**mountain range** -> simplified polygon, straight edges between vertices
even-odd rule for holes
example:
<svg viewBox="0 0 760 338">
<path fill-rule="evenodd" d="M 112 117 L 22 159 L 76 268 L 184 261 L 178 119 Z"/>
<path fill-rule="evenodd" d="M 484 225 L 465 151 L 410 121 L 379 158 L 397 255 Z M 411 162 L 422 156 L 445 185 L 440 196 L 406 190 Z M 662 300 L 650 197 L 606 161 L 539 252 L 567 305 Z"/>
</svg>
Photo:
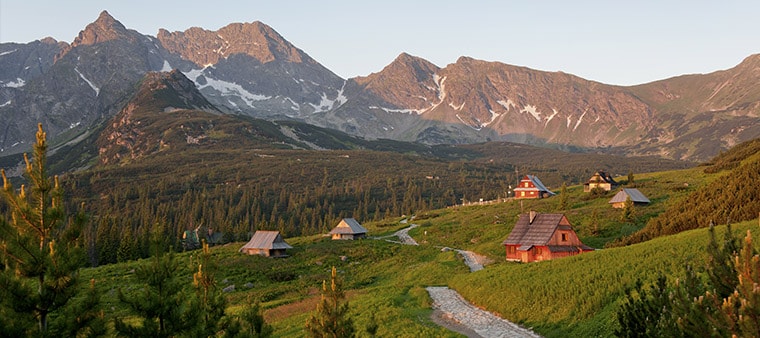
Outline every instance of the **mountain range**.
<svg viewBox="0 0 760 338">
<path fill-rule="evenodd" d="M 0 43 L 0 156 L 29 150 L 37 123 L 43 123 L 54 146 L 71 145 L 108 129 L 108 135 L 122 134 L 110 140 L 115 145 L 101 151 L 112 160 L 128 155 L 116 145 L 139 143 L 139 133 L 124 130 L 125 113 L 146 77 L 173 70 L 170 77 L 189 79 L 203 97 L 181 98 L 186 90 L 162 91 L 163 95 L 175 95 L 172 102 L 184 102 L 187 106 L 217 115 L 284 121 L 298 121 L 321 127 L 330 128 L 367 139 L 388 139 L 433 145 L 507 141 L 578 151 L 591 151 L 625 155 L 653 155 L 676 160 L 703 161 L 737 143 L 760 136 L 760 55 L 750 56 L 734 68 L 707 74 L 687 75 L 635 86 L 606 85 L 561 72 L 549 72 L 462 57 L 443 68 L 404 52 L 378 73 L 343 80 L 262 22 L 234 23 L 213 31 L 195 27 L 179 32 L 160 30 L 155 37 L 129 29 L 104 11 L 69 44 L 46 38 L 25 44 Z"/>
</svg>

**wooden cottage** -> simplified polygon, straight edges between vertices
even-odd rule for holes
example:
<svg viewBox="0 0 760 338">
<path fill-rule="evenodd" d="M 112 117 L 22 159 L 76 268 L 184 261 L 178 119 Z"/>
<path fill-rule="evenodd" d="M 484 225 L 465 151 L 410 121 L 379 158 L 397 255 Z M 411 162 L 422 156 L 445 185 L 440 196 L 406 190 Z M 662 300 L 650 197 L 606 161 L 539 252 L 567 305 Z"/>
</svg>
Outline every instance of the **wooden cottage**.
<svg viewBox="0 0 760 338">
<path fill-rule="evenodd" d="M 583 244 L 579 239 L 568 220 L 563 214 L 543 214 L 532 211 L 527 214 L 521 214 L 508 238 L 502 243 L 506 248 L 506 261 L 531 262 L 555 259 L 575 255 L 595 250 Z"/>
<path fill-rule="evenodd" d="M 522 199 L 524 198 L 529 199 L 533 199 L 544 198 L 549 197 L 555 195 L 553 192 L 549 191 L 537 177 L 533 175 L 525 175 L 518 185 L 514 190 L 515 198 Z"/>
<path fill-rule="evenodd" d="M 331 234 L 333 240 L 350 240 L 366 238 L 367 229 L 362 226 L 353 218 L 344 218 L 337 226 L 330 231 L 330 236 Z"/>
<path fill-rule="evenodd" d="M 609 173 L 600 170 L 600 171 L 595 172 L 593 176 L 584 184 L 584 192 L 589 192 L 593 189 L 600 188 L 606 191 L 609 191 L 617 188 L 618 184 L 612 177 Z"/>
<path fill-rule="evenodd" d="M 290 245 L 285 242 L 278 231 L 263 231 L 259 230 L 253 235 L 249 242 L 244 245 L 239 251 L 249 255 L 260 255 L 268 257 L 287 257 L 285 249 L 293 249 Z"/>
<path fill-rule="evenodd" d="M 646 205 L 650 203 L 650 200 L 645 196 L 638 189 L 630 188 L 622 188 L 608 203 L 612 204 L 613 208 L 624 208 L 626 200 L 630 197 L 631 201 L 636 205 Z"/>
</svg>

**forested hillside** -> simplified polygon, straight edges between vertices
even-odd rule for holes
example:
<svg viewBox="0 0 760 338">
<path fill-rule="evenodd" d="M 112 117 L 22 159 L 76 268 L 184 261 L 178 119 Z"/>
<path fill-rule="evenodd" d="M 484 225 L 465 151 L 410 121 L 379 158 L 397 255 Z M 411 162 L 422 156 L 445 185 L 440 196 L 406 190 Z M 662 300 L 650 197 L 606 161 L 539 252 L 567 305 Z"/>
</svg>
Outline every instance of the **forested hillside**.
<svg viewBox="0 0 760 338">
<path fill-rule="evenodd" d="M 722 224 L 745 221 L 757 218 L 760 214 L 760 190 L 756 187 L 760 181 L 760 138 L 740 144 L 718 156 L 704 166 L 704 172 L 712 175 L 712 182 L 701 189 L 695 191 L 686 198 L 672 205 L 664 212 L 657 217 L 650 220 L 644 229 L 621 240 L 618 244 L 625 245 L 645 241 L 656 237 L 678 233 L 686 230 L 704 227 L 714 224 Z"/>
</svg>

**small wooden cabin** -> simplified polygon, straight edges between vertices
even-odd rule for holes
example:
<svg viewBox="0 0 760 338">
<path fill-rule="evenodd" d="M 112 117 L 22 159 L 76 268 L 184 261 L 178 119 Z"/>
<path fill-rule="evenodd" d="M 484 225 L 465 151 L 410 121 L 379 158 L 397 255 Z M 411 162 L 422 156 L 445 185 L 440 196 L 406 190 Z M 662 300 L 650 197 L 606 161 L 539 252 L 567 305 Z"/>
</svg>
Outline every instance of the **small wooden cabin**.
<svg viewBox="0 0 760 338">
<path fill-rule="evenodd" d="M 609 173 L 600 170 L 596 172 L 592 176 L 584 185 L 584 192 L 589 192 L 593 189 L 600 188 L 606 191 L 609 191 L 617 188 L 618 184 L 612 177 Z"/>
<path fill-rule="evenodd" d="M 650 203 L 650 200 L 642 193 L 638 189 L 630 188 L 622 188 L 608 203 L 612 204 L 613 208 L 624 208 L 626 200 L 630 197 L 631 201 L 636 205 L 646 205 Z"/>
<path fill-rule="evenodd" d="M 595 250 L 582 243 L 564 214 L 543 214 L 532 211 L 527 214 L 521 214 L 508 238 L 502 243 L 506 249 L 506 261 L 531 262 L 548 260 L 571 256 Z"/>
<path fill-rule="evenodd" d="M 361 239 L 366 238 L 367 233 L 367 229 L 362 226 L 353 218 L 344 218 L 337 226 L 330 231 L 330 234 L 333 240 L 348 240 Z"/>
<path fill-rule="evenodd" d="M 520 199 L 534 199 L 550 197 L 556 194 L 548 190 L 540 180 L 539 178 L 533 175 L 525 175 L 518 185 L 514 190 L 515 198 Z"/>
<path fill-rule="evenodd" d="M 287 257 L 286 249 L 293 249 L 290 245 L 285 242 L 278 231 L 264 231 L 258 230 L 252 237 L 249 242 L 244 245 L 239 251 L 249 255 L 260 255 L 268 257 Z"/>
</svg>

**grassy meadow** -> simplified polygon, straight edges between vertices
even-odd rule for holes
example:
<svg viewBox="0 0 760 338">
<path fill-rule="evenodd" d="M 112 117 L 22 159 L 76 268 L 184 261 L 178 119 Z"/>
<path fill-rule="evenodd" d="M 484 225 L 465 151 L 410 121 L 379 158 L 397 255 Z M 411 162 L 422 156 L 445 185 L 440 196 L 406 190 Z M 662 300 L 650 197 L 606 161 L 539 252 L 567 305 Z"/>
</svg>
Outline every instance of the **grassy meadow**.
<svg viewBox="0 0 760 338">
<path fill-rule="evenodd" d="M 276 259 L 238 254 L 238 249 L 245 243 L 233 243 L 212 248 L 211 253 L 220 266 L 216 276 L 219 288 L 235 285 L 235 290 L 225 294 L 229 302 L 228 312 L 236 313 L 250 300 L 261 300 L 267 322 L 273 326 L 277 337 L 302 337 L 305 322 L 316 306 L 322 281 L 329 280 L 331 266 L 335 266 L 343 280 L 358 336 L 367 336 L 365 329 L 372 313 L 379 326 L 378 336 L 423 337 L 460 337 L 430 321 L 431 301 L 424 287 L 435 285 L 446 285 L 458 291 L 470 302 L 550 337 L 570 337 L 611 336 L 616 325 L 615 312 L 626 287 L 631 287 L 637 278 L 651 283 L 659 272 L 672 276 L 680 276 L 688 262 L 699 268 L 704 264 L 707 229 L 699 229 L 626 247 L 610 247 L 615 240 L 643 228 L 647 220 L 660 214 L 669 206 L 720 176 L 704 174 L 700 167 L 682 170 L 635 175 L 635 186 L 653 202 L 649 205 L 636 208 L 634 221 L 625 222 L 620 219 L 621 210 L 612 208 L 608 202 L 615 192 L 591 199 L 581 185 L 567 187 L 567 210 L 560 210 L 560 196 L 539 200 L 509 201 L 487 205 L 459 206 L 419 213 L 408 222 L 421 225 L 409 232 L 421 246 L 400 245 L 382 240 L 334 241 L 320 235 L 285 239 L 293 248 L 286 259 Z M 565 213 L 584 243 L 601 250 L 583 255 L 553 261 L 525 264 L 505 262 L 501 242 L 507 237 L 520 213 L 530 211 Z M 117 301 L 117 289 L 129 292 L 139 287 L 133 276 L 133 270 L 143 260 L 82 269 L 83 280 L 96 279 L 109 318 L 129 316 Z M 470 250 L 486 256 L 492 261 L 483 270 L 471 274 L 455 251 L 441 251 L 442 246 Z M 407 226 L 400 218 L 363 223 L 372 236 L 385 236 Z M 181 273 L 191 287 L 195 251 L 176 254 L 182 265 Z M 750 228 L 757 233 L 757 220 L 733 225 L 736 233 L 745 233 Z M 725 227 L 718 227 L 720 237 Z"/>
</svg>

